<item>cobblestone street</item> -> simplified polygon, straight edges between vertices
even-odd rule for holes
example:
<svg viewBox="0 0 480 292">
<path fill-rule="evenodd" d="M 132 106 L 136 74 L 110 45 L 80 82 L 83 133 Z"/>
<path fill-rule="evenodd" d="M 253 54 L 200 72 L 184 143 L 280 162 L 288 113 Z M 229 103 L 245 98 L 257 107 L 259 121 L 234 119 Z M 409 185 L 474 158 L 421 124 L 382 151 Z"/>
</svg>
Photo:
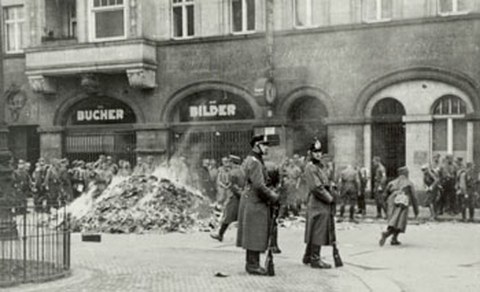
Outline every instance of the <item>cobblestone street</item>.
<svg viewBox="0 0 480 292">
<path fill-rule="evenodd" d="M 29 284 L 5 289 L 9 291 L 454 291 L 480 291 L 480 240 L 479 225 L 450 222 L 410 225 L 405 235 L 401 236 L 402 246 L 394 248 L 387 243 L 383 248 L 378 246 L 379 234 L 385 224 L 375 222 L 359 224 L 342 223 L 337 226 L 341 253 L 345 264 L 342 268 L 327 270 L 314 270 L 301 264 L 303 248 L 303 225 L 299 223 L 280 229 L 280 246 L 283 252 L 275 257 L 276 278 L 248 276 L 244 270 L 244 252 L 234 246 L 237 228 L 231 227 L 222 243 L 214 241 L 205 233 L 154 235 L 120 235 L 102 234 L 102 243 L 81 242 L 79 233 L 72 236 L 72 276 L 58 281 L 38 284 Z M 332 263 L 331 248 L 324 248 L 322 254 L 328 262 Z M 218 271 L 229 276 L 224 278 L 214 276 Z"/>
</svg>

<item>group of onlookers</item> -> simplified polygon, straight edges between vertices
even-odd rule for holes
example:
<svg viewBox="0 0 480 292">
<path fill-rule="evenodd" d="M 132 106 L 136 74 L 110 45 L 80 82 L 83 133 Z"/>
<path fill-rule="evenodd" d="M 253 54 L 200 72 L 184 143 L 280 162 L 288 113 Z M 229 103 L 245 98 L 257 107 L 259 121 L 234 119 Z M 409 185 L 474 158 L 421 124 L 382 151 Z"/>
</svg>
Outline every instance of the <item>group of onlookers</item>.
<svg viewBox="0 0 480 292">
<path fill-rule="evenodd" d="M 468 211 L 468 221 L 474 221 L 474 210 L 479 196 L 480 178 L 472 162 L 464 163 L 461 157 L 454 158 L 452 155 L 446 155 L 442 160 L 440 155 L 436 154 L 433 158 L 431 164 L 426 164 L 422 166 L 427 197 L 426 198 L 425 204 L 430 210 L 432 219 L 436 219 L 438 215 L 446 213 L 454 215 L 461 213 L 463 220 L 467 220 L 467 209 Z"/>
<path fill-rule="evenodd" d="M 155 168 L 153 157 L 149 156 L 144 162 L 140 156 L 133 171 L 129 161 L 125 160 L 119 160 L 118 164 L 113 160 L 112 156 L 101 154 L 95 162 L 86 162 L 82 160 L 74 160 L 70 163 L 66 158 L 60 159 L 52 158 L 48 164 L 44 158 L 39 158 L 33 169 L 30 163 L 20 159 L 14 167 L 13 175 L 13 184 L 15 192 L 15 204 L 18 210 L 25 210 L 27 198 L 32 197 L 36 211 L 49 211 L 51 207 L 58 208 L 66 204 L 92 188 L 96 189 L 94 194 L 99 195 L 110 183 L 114 176 L 128 176 L 132 174 L 145 175 L 150 175 Z"/>
</svg>

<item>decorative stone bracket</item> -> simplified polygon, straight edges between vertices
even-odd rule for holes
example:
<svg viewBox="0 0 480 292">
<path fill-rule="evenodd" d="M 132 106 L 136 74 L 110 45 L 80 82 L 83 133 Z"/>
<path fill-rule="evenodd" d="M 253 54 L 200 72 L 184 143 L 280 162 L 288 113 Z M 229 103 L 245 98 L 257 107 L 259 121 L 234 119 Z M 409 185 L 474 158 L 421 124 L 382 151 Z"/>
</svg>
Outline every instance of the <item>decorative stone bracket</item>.
<svg viewBox="0 0 480 292">
<path fill-rule="evenodd" d="M 157 87 L 156 82 L 156 75 L 154 70 L 142 68 L 143 69 L 127 69 L 126 71 L 130 85 L 131 86 L 135 88 L 148 89 Z"/>
<path fill-rule="evenodd" d="M 46 94 L 55 94 L 57 90 L 56 85 L 55 79 L 51 77 L 47 77 L 42 75 L 33 75 L 28 77 L 29 82 L 34 92 Z"/>
</svg>

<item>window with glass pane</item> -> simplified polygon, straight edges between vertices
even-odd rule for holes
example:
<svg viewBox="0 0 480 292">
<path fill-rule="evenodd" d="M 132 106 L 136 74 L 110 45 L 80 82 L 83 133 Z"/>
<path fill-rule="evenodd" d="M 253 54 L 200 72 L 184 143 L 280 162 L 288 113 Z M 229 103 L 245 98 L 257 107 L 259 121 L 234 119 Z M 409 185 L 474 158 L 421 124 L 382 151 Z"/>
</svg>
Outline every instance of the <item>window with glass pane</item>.
<svg viewBox="0 0 480 292">
<path fill-rule="evenodd" d="M 194 29 L 194 5 L 193 0 L 172 0 L 172 14 L 173 36 L 179 38 L 193 36 L 195 32 Z"/>
<path fill-rule="evenodd" d="M 20 52 L 23 48 L 23 29 L 24 17 L 23 6 L 13 6 L 9 7 L 5 7 L 4 12 L 5 46 L 6 52 Z"/>
<path fill-rule="evenodd" d="M 307 2 L 309 2 L 309 0 L 295 0 L 295 25 L 298 26 L 304 26 L 308 25 L 307 14 Z"/>
<path fill-rule="evenodd" d="M 95 25 L 94 30 L 95 38 L 98 39 L 113 38 L 124 37 L 126 33 L 125 30 L 125 8 L 123 0 L 93 0 L 93 16 Z"/>
<path fill-rule="evenodd" d="M 232 0 L 232 32 L 238 32 L 255 31 L 255 0 Z"/>
<path fill-rule="evenodd" d="M 467 145 L 467 124 L 465 120 L 454 119 L 453 122 L 453 150 L 456 151 L 466 151 Z"/>
<path fill-rule="evenodd" d="M 433 123 L 433 151 L 447 151 L 447 119 L 442 119 L 438 120 L 434 120 Z"/>
<path fill-rule="evenodd" d="M 464 101 L 462 99 L 457 96 L 453 95 L 445 95 L 447 96 L 442 96 L 436 103 L 434 107 L 433 113 L 436 115 L 457 115 L 466 114 L 466 105 Z"/>
<path fill-rule="evenodd" d="M 364 9 L 364 14 L 365 20 L 370 21 L 387 20 L 392 18 L 393 12 L 393 4 L 392 0 L 363 0 Z"/>
<path fill-rule="evenodd" d="M 439 12 L 442 14 L 446 14 L 460 12 L 465 12 L 469 10 L 470 8 L 470 3 L 468 3 L 472 0 L 438 0 Z"/>
</svg>

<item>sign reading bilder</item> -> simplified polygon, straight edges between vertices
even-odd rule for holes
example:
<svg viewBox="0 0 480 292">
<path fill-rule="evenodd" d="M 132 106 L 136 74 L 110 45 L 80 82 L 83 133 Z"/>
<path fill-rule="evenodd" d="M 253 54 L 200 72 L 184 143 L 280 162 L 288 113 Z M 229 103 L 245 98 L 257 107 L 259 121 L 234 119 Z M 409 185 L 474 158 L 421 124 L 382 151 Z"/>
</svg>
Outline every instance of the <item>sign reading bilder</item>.
<svg viewBox="0 0 480 292">
<path fill-rule="evenodd" d="M 185 98 L 178 104 L 173 112 L 173 120 L 181 122 L 206 121 L 240 120 L 249 119 L 253 119 L 254 115 L 250 105 L 241 97 L 230 92 L 212 89 L 214 90 L 205 90 L 190 95 Z"/>
</svg>

